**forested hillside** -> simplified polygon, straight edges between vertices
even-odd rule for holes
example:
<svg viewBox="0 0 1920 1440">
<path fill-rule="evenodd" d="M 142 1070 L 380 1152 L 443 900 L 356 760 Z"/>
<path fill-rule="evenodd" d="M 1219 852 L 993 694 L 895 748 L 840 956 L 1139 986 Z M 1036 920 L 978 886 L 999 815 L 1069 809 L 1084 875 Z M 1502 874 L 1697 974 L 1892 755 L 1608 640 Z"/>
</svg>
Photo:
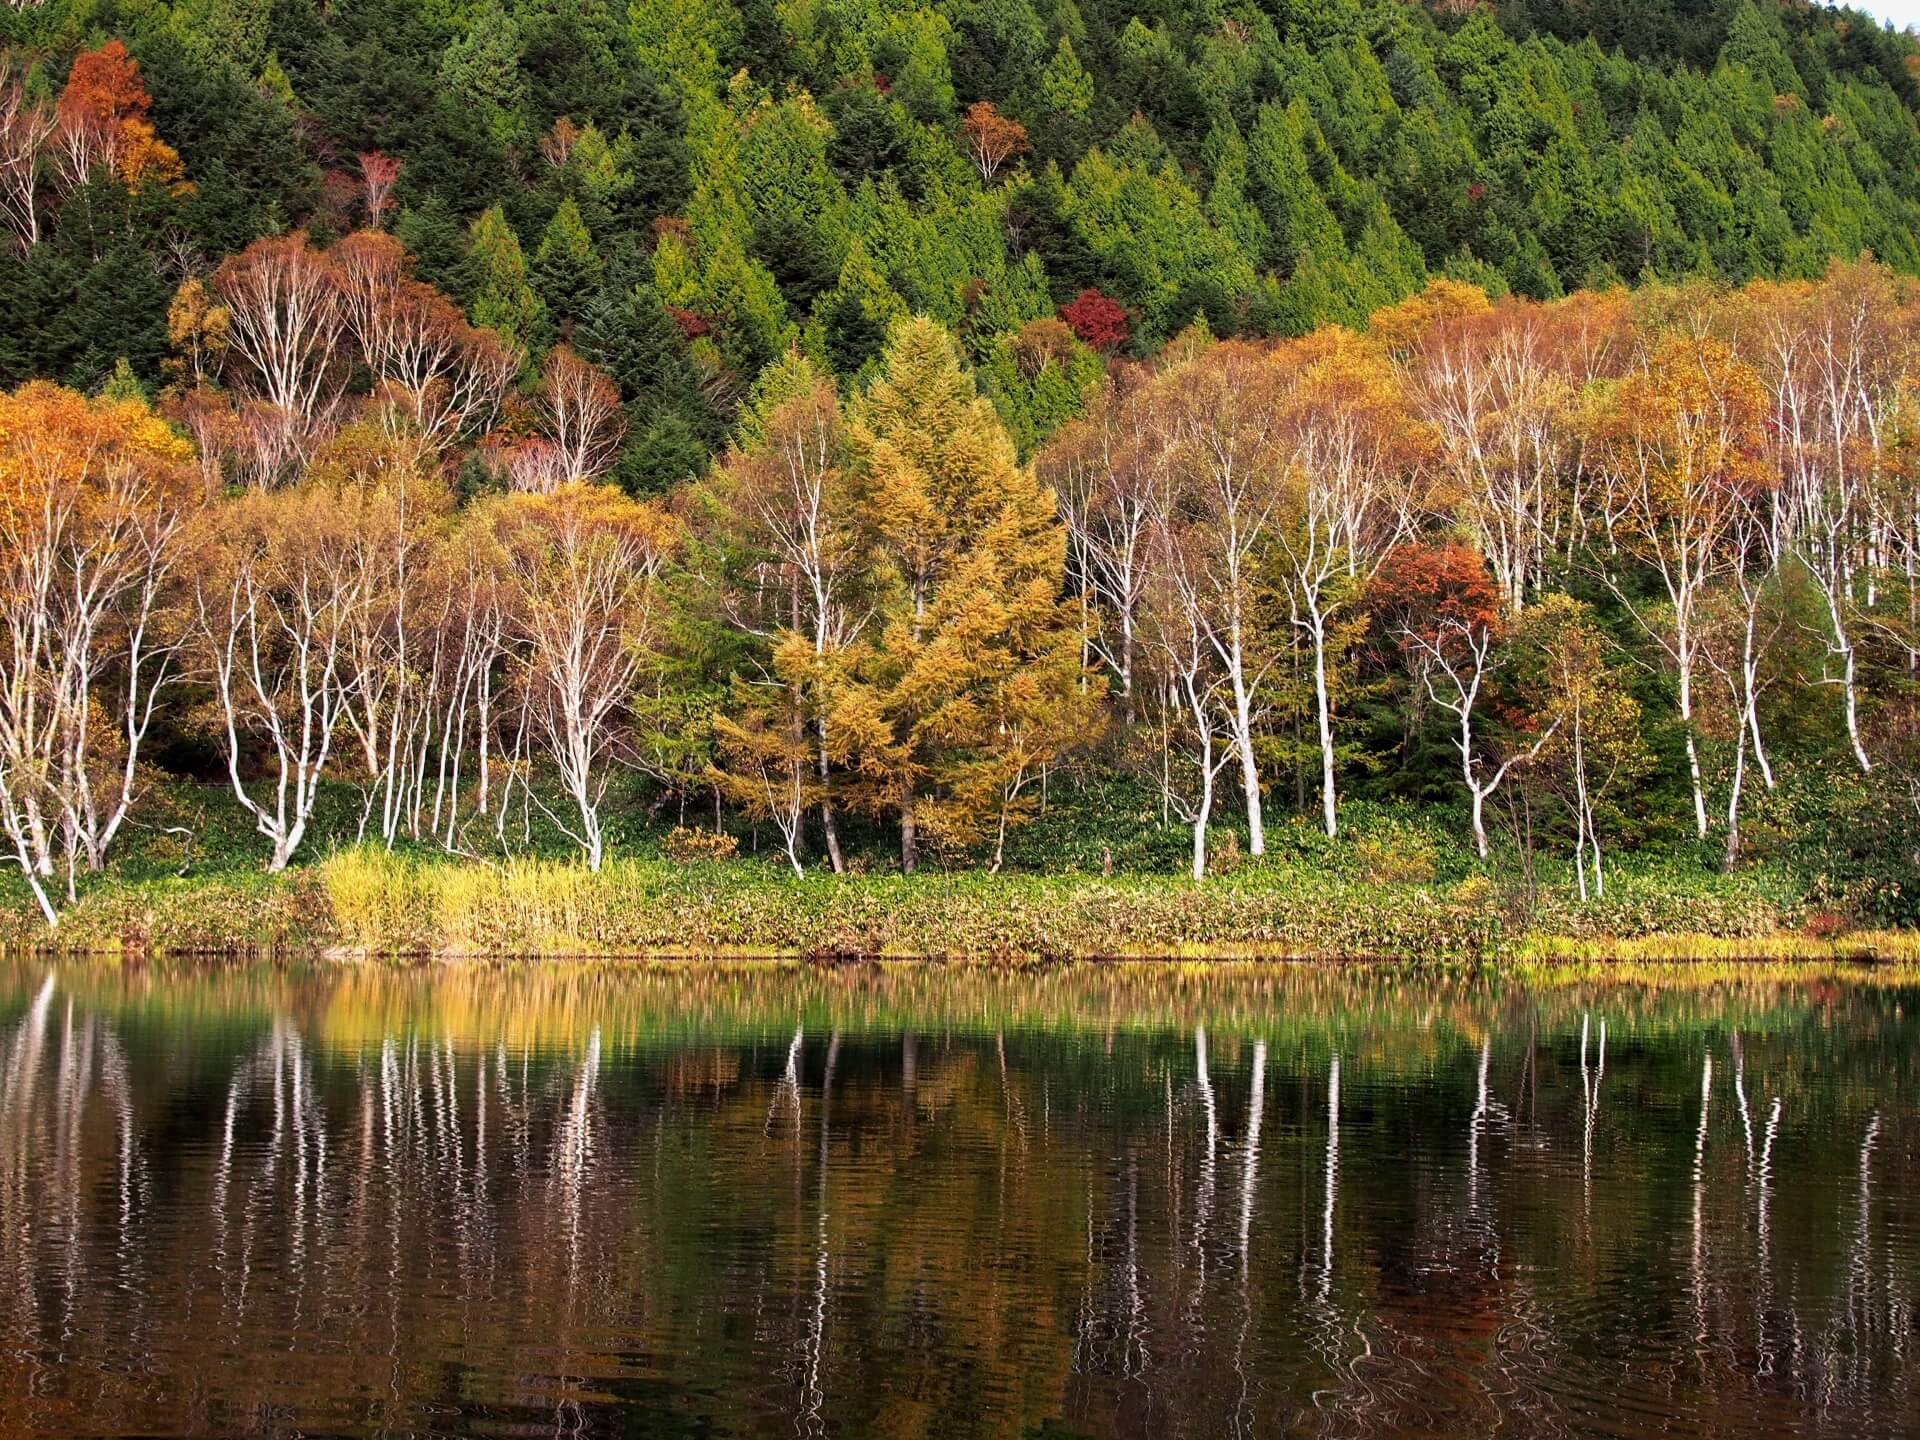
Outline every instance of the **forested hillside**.
<svg viewBox="0 0 1920 1440">
<path fill-rule="evenodd" d="M 1867 249 L 1900 271 L 1920 269 L 1920 151 L 1914 45 L 1853 12 L 1772 3 L 1455 6 L 1379 3 L 1146 5 L 1070 0 L 784 3 L 773 0 L 499 1 L 314 0 L 48 1 L 5 12 L 8 213 L 27 263 L 0 270 L 0 383 L 40 376 L 95 388 L 123 355 L 146 387 L 169 382 L 168 306 L 179 285 L 260 237 L 304 228 L 317 247 L 367 225 L 397 236 L 421 278 L 535 357 L 560 340 L 612 373 L 628 415 L 621 482 L 655 492 L 692 473 L 721 442 L 753 377 L 792 343 L 845 379 L 871 364 L 895 315 L 927 314 L 959 335 L 1026 444 L 1072 401 L 1020 383 L 1012 333 L 1091 290 L 1125 312 L 1083 303 L 1075 327 L 1097 346 L 1148 355 L 1198 313 L 1216 335 L 1297 335 L 1326 320 L 1354 324 L 1441 273 L 1539 298 L 1653 276 L 1807 277 Z M 35 142 L 36 103 L 59 128 Z M 84 111 L 103 135 L 88 140 L 71 122 Z"/>
<path fill-rule="evenodd" d="M 1903 872 L 1920 819 L 1920 47 L 1853 12 L 1767 4 L 1111 6 L 1101 1 L 638 0 L 637 4 L 54 0 L 0 14 L 1 386 L 0 829 L 48 921 L 120 853 L 239 821 L 273 872 L 345 839 L 479 856 L 577 850 L 588 863 L 676 819 L 682 856 L 769 841 L 786 864 L 1214 870 L 1269 853 L 1275 815 L 1330 838 L 1362 800 L 1365 866 L 1423 884 L 1442 849 L 1476 876 L 1599 899 L 1618 850 L 1788 866 L 1808 911 L 1910 919 Z"/>
</svg>

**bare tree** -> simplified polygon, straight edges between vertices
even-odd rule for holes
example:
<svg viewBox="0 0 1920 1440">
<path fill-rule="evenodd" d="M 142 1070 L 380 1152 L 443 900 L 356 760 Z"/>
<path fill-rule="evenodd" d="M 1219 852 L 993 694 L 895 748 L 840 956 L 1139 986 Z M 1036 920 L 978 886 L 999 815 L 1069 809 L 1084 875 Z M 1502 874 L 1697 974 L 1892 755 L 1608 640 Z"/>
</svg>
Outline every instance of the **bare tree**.
<svg viewBox="0 0 1920 1440">
<path fill-rule="evenodd" d="M 349 320 L 336 269 L 326 256 L 310 248 L 303 232 L 262 238 L 222 263 L 212 276 L 212 287 L 229 313 L 227 334 L 229 362 L 242 388 L 263 403 L 293 452 L 305 454 L 310 439 L 329 419 L 344 383 L 340 343 Z"/>
<path fill-rule="evenodd" d="M 671 545 L 672 529 L 662 514 L 611 489 L 566 484 L 550 495 L 510 495 L 491 508 L 488 518 L 500 540 L 510 597 L 509 632 L 530 741 L 547 754 L 568 804 L 563 814 L 527 787 L 528 799 L 583 849 L 591 870 L 601 867 L 605 843 L 602 804 L 623 740 L 618 723 L 644 665 L 656 622 L 655 576 Z"/>
<path fill-rule="evenodd" d="M 536 407 L 546 440 L 555 448 L 555 463 L 563 483 L 594 481 L 604 475 L 617 458 L 624 429 L 618 390 L 607 376 L 564 344 L 555 346 L 546 360 Z"/>
<path fill-rule="evenodd" d="M 270 843 L 269 872 L 283 871 L 304 838 L 357 680 L 349 655 L 353 631 L 366 596 L 366 578 L 350 557 L 350 542 L 361 520 L 351 494 L 331 484 L 308 482 L 278 491 L 250 493 L 217 512 L 196 596 L 198 627 L 222 725 L 230 785 L 238 801 Z M 255 748 L 263 750 L 270 779 L 257 795 L 247 764 Z"/>
<path fill-rule="evenodd" d="M 0 57 L 0 211 L 24 252 L 39 241 L 41 232 L 37 193 L 50 144 L 58 128 L 54 110 L 42 101 L 28 97 L 24 74 L 12 57 Z"/>
</svg>

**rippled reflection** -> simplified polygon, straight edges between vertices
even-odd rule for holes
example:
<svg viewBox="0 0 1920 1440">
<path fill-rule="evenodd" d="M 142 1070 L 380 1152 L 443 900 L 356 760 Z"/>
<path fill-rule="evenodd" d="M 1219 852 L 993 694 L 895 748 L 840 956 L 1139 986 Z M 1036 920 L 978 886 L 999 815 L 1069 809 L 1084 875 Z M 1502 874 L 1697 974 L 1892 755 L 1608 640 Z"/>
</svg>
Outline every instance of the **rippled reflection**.
<svg viewBox="0 0 1920 1440">
<path fill-rule="evenodd" d="M 1528 986 L 1300 968 L 1085 967 L 1021 974 L 929 969 L 543 967 L 430 971 L 133 970 L 0 968 L 0 1431 L 942 1436 L 1911 1433 L 1920 1234 L 1912 976 L 1748 971 Z"/>
</svg>

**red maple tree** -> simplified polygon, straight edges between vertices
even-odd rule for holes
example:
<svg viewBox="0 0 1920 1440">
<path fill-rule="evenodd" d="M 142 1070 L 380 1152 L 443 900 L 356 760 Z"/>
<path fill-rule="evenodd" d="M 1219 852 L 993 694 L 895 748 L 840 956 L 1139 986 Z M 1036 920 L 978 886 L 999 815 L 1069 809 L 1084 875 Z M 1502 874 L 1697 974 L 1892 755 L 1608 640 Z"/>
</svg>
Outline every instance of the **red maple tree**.
<svg viewBox="0 0 1920 1440">
<path fill-rule="evenodd" d="M 1075 299 L 1058 307 L 1058 315 L 1073 331 L 1077 338 L 1103 353 L 1108 353 L 1125 343 L 1130 333 L 1126 312 L 1118 303 L 1094 288 L 1086 288 Z"/>
</svg>

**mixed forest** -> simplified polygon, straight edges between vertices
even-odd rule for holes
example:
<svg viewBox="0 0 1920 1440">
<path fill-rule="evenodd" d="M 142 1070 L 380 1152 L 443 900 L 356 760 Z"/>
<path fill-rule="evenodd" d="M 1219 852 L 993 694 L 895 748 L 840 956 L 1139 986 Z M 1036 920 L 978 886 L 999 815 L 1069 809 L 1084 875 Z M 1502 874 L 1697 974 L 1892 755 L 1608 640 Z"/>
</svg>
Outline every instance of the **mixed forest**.
<svg viewBox="0 0 1920 1440">
<path fill-rule="evenodd" d="M 970 0 L 12 0 L 0 28 L 0 837 L 23 899 L 47 925 L 119 868 L 200 864 L 222 842 L 274 875 L 348 844 L 481 863 L 660 847 L 678 864 L 752 853 L 795 874 L 920 868 L 1210 875 L 1360 846 L 1385 879 L 1510 885 L 1598 901 L 1636 856 L 1715 873 L 1784 866 L 1823 923 L 1912 921 L 1920 778 L 1920 43 L 1857 12 L 1786 3 Z"/>
</svg>

